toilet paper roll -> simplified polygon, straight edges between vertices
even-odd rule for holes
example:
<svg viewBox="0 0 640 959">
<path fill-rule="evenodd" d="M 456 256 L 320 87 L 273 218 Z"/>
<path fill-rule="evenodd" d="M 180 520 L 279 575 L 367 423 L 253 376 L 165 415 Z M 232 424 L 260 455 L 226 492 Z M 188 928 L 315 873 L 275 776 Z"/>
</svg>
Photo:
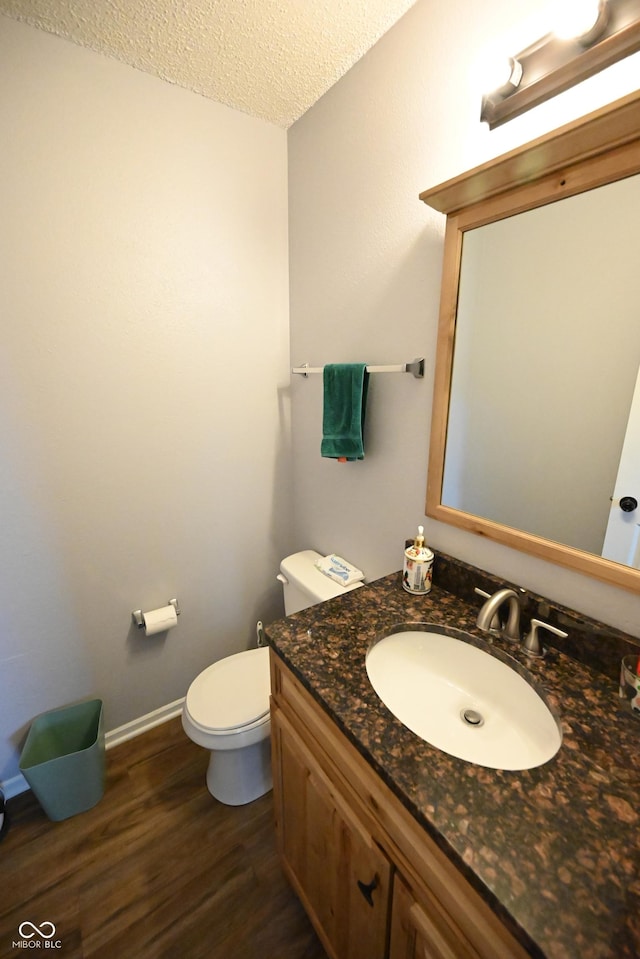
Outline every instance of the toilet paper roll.
<svg viewBox="0 0 640 959">
<path fill-rule="evenodd" d="M 145 635 L 150 636 L 169 630 L 177 625 L 177 614 L 174 605 L 167 605 L 167 606 L 147 612 L 143 613 L 143 620 Z"/>
</svg>

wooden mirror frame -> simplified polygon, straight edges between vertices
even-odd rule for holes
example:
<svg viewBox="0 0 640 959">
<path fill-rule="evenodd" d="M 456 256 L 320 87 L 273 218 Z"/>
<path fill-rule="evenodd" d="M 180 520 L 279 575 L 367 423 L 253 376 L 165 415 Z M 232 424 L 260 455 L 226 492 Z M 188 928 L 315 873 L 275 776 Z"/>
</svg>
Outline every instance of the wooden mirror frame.
<svg viewBox="0 0 640 959">
<path fill-rule="evenodd" d="M 420 194 L 420 199 L 431 207 L 447 215 L 427 484 L 426 515 L 619 587 L 640 593 L 640 571 L 582 551 L 442 504 L 442 492 L 463 234 L 468 230 L 640 173 L 640 90 L 576 121 Z"/>
</svg>

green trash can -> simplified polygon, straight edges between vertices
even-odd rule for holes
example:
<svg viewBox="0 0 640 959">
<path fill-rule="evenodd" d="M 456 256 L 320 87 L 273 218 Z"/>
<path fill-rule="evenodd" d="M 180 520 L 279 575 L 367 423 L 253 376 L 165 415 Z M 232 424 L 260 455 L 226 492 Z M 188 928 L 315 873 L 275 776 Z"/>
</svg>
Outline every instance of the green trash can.
<svg viewBox="0 0 640 959">
<path fill-rule="evenodd" d="M 60 821 L 87 810 L 96 805 L 104 793 L 105 751 L 101 700 L 95 699 L 69 707 L 53 710 L 38 717 L 31 725 L 18 766 L 50 820 Z"/>
</svg>

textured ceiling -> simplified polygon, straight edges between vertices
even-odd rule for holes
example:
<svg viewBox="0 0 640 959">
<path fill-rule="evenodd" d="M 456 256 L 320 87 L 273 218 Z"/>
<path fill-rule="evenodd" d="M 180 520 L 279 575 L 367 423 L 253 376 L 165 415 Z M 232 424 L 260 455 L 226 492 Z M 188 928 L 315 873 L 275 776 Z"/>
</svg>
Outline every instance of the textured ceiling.
<svg viewBox="0 0 640 959">
<path fill-rule="evenodd" d="M 415 0 L 0 0 L 0 12 L 119 60 L 131 66 L 259 118 L 287 128 L 314 103 L 414 4 Z"/>
</svg>

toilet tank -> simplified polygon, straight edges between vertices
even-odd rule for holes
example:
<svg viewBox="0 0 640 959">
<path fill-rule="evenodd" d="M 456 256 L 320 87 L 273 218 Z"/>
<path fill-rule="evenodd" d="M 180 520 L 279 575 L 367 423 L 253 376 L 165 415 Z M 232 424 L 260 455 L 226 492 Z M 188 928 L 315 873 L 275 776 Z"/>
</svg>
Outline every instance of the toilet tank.
<svg viewBox="0 0 640 959">
<path fill-rule="evenodd" d="M 365 584 L 358 582 L 346 587 L 333 581 L 314 566 L 315 562 L 323 557 L 314 550 L 302 550 L 283 559 L 280 565 L 280 573 L 277 578 L 283 585 L 285 611 L 286 616 L 342 594 Z"/>
</svg>

